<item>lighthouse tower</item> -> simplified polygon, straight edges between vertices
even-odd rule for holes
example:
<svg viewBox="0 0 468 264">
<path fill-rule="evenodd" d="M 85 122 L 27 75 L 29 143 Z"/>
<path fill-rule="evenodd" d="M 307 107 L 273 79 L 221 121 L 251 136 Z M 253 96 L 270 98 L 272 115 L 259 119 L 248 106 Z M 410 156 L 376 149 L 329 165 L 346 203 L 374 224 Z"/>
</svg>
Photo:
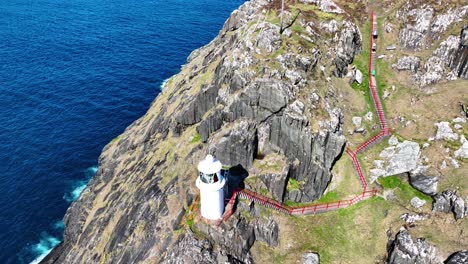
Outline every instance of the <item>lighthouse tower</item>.
<svg viewBox="0 0 468 264">
<path fill-rule="evenodd" d="M 200 189 L 200 193 L 201 215 L 205 218 L 211 220 L 216 220 L 222 217 L 224 210 L 224 191 L 223 189 L 226 182 L 224 178 L 221 174 L 222 165 L 220 161 L 215 159 L 212 155 L 207 155 L 205 159 L 201 161 L 198 165 L 199 176 L 196 181 L 196 186 Z"/>
</svg>

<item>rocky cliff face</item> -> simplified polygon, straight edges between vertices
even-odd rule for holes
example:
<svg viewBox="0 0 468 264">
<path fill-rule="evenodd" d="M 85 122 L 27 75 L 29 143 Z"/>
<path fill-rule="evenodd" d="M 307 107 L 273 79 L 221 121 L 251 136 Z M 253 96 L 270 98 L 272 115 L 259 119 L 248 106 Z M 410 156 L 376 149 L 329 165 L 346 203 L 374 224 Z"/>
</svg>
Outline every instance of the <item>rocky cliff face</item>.
<svg viewBox="0 0 468 264">
<path fill-rule="evenodd" d="M 273 193 L 282 200 L 285 196 L 296 201 L 307 202 L 320 198 L 332 177 L 331 170 L 337 158 L 342 154 L 345 142 L 342 132 L 343 115 L 339 107 L 339 99 L 332 88 L 322 88 L 324 76 L 343 76 L 349 63 L 361 49 L 361 36 L 356 26 L 350 21 L 336 24 L 334 29 L 324 35 L 316 27 L 319 21 L 308 13 L 302 13 L 297 18 L 296 26 L 282 31 L 276 23 L 277 15 L 271 11 L 270 1 L 256 0 L 247 2 L 232 14 L 217 37 L 208 45 L 193 52 L 180 73 L 169 80 L 164 90 L 153 103 L 147 114 L 127 128 L 124 133 L 106 146 L 100 158 L 98 172 L 77 201 L 66 212 L 64 240 L 43 262 L 48 263 L 126 263 L 163 261 L 173 263 L 202 260 L 209 263 L 222 259 L 250 261 L 249 248 L 255 240 L 263 241 L 272 246 L 276 245 L 278 225 L 272 220 L 249 221 L 239 215 L 226 228 L 227 234 L 204 224 L 196 227 L 209 238 L 205 240 L 181 230 L 181 222 L 197 191 L 194 184 L 197 175 L 196 164 L 208 153 L 212 153 L 227 166 L 240 166 L 247 171 L 252 168 L 258 155 L 267 156 L 273 153 L 284 157 L 282 187 Z M 285 192 L 288 179 L 295 179 L 301 183 L 293 196 Z M 293 19 L 296 14 L 288 10 L 285 20 Z"/>
<path fill-rule="evenodd" d="M 468 51 L 467 40 L 468 29 L 466 26 L 468 15 L 468 6 L 453 6 L 450 4 L 443 6 L 436 6 L 420 1 L 405 3 L 396 13 L 395 18 L 400 21 L 399 42 L 400 46 L 404 52 L 420 52 L 432 48 L 436 45 L 438 45 L 429 58 L 421 62 L 423 55 L 419 56 L 410 55 L 400 57 L 394 67 L 400 71 L 405 70 L 409 70 L 415 73 L 413 79 L 417 83 L 422 87 L 444 80 L 453 80 L 457 78 L 468 79 Z M 464 22 L 465 26 L 461 31 L 455 32 L 447 36 L 447 31 L 456 24 L 463 24 Z"/>
</svg>

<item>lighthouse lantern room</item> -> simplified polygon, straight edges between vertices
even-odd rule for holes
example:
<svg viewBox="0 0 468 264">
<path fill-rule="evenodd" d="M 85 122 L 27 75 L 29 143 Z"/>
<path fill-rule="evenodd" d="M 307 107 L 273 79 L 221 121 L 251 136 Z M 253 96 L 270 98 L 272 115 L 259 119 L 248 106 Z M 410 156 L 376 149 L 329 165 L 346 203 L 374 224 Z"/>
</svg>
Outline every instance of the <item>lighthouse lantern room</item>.
<svg viewBox="0 0 468 264">
<path fill-rule="evenodd" d="M 224 178 L 221 174 L 222 165 L 220 161 L 215 159 L 212 155 L 207 155 L 205 159 L 201 161 L 198 165 L 199 176 L 196 181 L 196 186 L 200 189 L 200 193 L 201 215 L 205 218 L 211 220 L 216 220 L 222 217 L 224 210 L 224 191 L 223 189 L 226 182 Z"/>
</svg>

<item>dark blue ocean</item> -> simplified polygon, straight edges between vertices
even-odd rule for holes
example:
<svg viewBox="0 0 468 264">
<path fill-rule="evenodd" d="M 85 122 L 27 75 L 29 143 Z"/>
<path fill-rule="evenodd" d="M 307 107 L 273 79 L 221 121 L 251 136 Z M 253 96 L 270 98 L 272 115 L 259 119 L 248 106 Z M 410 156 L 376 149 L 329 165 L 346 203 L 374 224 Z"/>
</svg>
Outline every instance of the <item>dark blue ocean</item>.
<svg viewBox="0 0 468 264">
<path fill-rule="evenodd" d="M 244 1 L 240 0 L 26 0 L 1 0 L 0 5 L 0 263 L 31 263 L 61 241 L 63 229 L 62 219 L 70 203 L 77 198 L 86 183 L 95 174 L 98 157 L 103 147 L 122 132 L 132 122 L 143 115 L 160 90 L 162 82 L 178 71 L 192 50 L 206 44 L 216 36 L 228 15 Z"/>
</svg>

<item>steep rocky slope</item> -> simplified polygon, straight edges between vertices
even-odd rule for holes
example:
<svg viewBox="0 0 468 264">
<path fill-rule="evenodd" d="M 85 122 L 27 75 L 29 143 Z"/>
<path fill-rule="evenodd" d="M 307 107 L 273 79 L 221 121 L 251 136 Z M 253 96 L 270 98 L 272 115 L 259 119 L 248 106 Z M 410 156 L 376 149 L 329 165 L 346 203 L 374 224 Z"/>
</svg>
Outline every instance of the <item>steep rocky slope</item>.
<svg viewBox="0 0 468 264">
<path fill-rule="evenodd" d="M 360 208 L 298 219 L 275 213 L 251 203 L 240 201 L 233 216 L 219 226 L 205 223 L 197 213 L 196 165 L 208 152 L 232 168 L 238 184 L 289 204 L 305 203 L 333 198 L 347 198 L 360 188 L 350 162 L 343 155 L 344 148 L 363 142 L 365 133 L 374 133 L 377 126 L 365 88 L 369 76 L 363 66 L 368 58 L 368 6 L 366 2 L 328 1 L 287 1 L 282 27 L 279 16 L 280 1 L 254 0 L 246 3 L 232 13 L 217 37 L 208 45 L 192 52 L 180 72 L 169 80 L 146 114 L 105 147 L 99 161 L 99 170 L 77 201 L 66 212 L 64 240 L 43 262 L 48 263 L 167 263 L 271 262 L 276 259 L 282 262 L 315 259 L 315 255 L 307 251 L 319 251 L 325 262 L 372 263 L 385 258 L 386 229 L 403 225 L 399 217 L 406 205 L 397 199 L 407 198 L 377 180 L 375 186 L 393 194 L 372 200 Z M 401 20 L 424 17 L 424 21 L 408 29 L 402 24 L 398 38 L 401 49 L 427 50 L 442 58 L 441 68 L 454 70 L 459 78 L 466 78 L 466 45 L 463 31 L 457 47 L 442 51 L 443 41 L 435 52 L 429 40 L 444 38 L 447 31 L 461 28 L 459 20 L 466 21 L 463 8 L 447 19 L 431 17 L 446 12 L 425 7 L 420 11 L 411 11 L 412 6 L 400 5 L 387 12 Z M 418 75 L 422 59 L 397 59 L 399 53 L 382 67 L 397 63 L 399 70 L 411 70 Z M 402 138 L 412 139 L 413 135 L 398 123 L 392 122 Z M 443 250 L 445 254 L 468 246 L 466 241 Z M 349 222 L 366 223 L 367 228 L 350 231 Z M 432 185 L 424 179 L 412 182 L 413 186 Z M 361 72 L 362 85 L 348 84 L 358 76 Z M 388 174 L 412 172 L 417 165 Z M 424 87 L 440 80 L 421 82 L 419 77 L 414 79 Z M 375 249 L 373 254 L 364 251 L 369 242 Z M 466 82 L 458 80 L 453 82 L 460 89 Z M 463 220 L 454 230 L 463 229 L 467 219 Z M 349 243 L 356 243 L 357 250 L 349 250 Z M 465 161 L 459 157 L 461 169 L 465 169 Z M 463 185 L 459 191 L 459 195 L 467 195 Z M 343 235 L 348 241 L 344 244 L 333 244 L 341 241 Z M 354 116 L 364 116 L 359 124 Z M 393 118 L 393 106 L 387 105 Z M 432 228 L 428 223 L 422 231 Z M 391 260 L 399 257 L 390 253 Z M 413 160 L 419 165 L 419 156 Z M 419 180 L 421 173 L 413 175 Z M 372 153 L 362 159 L 372 158 Z M 328 233 L 338 228 L 340 232 Z M 396 100 L 395 94 L 388 100 Z M 460 135 L 466 129 L 464 123 Z"/>
</svg>

